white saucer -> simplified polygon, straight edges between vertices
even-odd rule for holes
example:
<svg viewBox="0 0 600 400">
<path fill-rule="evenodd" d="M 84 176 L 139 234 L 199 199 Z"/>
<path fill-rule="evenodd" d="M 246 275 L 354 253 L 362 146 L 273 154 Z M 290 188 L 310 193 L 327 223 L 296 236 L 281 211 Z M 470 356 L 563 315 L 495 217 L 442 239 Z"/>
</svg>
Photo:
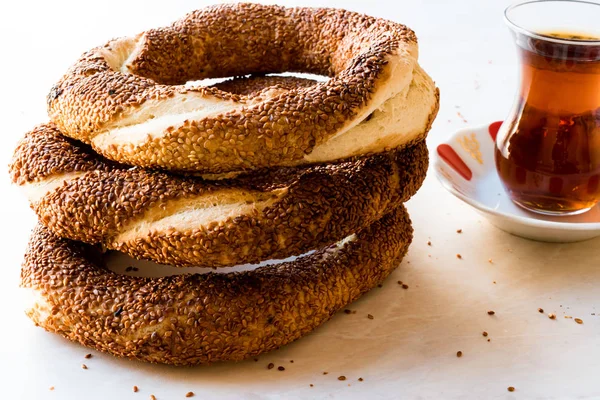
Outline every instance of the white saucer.
<svg viewBox="0 0 600 400">
<path fill-rule="evenodd" d="M 530 239 L 549 242 L 573 242 L 585 240 L 600 236 L 600 205 L 581 215 L 556 217 L 541 215 L 529 212 L 517 206 L 508 198 L 496 171 L 494 157 L 494 139 L 501 124 L 500 121 L 485 126 L 462 129 L 455 133 L 448 142 L 438 146 L 434 160 L 436 175 L 443 186 L 453 194 L 483 214 L 492 224 L 509 233 Z"/>
</svg>

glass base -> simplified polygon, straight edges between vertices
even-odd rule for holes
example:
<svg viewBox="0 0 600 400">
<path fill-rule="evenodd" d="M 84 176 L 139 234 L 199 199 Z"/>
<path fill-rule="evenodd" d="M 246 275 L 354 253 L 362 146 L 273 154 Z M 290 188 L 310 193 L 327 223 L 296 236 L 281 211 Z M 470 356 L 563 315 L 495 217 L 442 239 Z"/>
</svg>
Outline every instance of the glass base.
<svg viewBox="0 0 600 400">
<path fill-rule="evenodd" d="M 528 211 L 543 215 L 552 216 L 570 216 L 579 215 L 587 212 L 594 208 L 594 206 L 582 209 L 574 210 L 550 210 L 539 208 L 532 204 L 527 203 L 523 203 L 515 199 L 511 199 L 513 203 L 522 208 Z"/>
</svg>

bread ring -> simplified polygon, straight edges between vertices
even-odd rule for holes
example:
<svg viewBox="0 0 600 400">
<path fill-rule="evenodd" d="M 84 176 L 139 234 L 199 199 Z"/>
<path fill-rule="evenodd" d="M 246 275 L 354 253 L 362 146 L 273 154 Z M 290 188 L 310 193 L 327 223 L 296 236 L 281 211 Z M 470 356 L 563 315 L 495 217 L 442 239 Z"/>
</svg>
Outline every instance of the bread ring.
<svg viewBox="0 0 600 400">
<path fill-rule="evenodd" d="M 156 278 L 142 278 L 116 274 L 103 267 L 92 246 L 59 238 L 41 225 L 35 230 L 28 249 L 21 274 L 23 288 L 30 294 L 31 303 L 25 312 L 39 326 L 89 347 L 118 356 L 158 363 L 189 365 L 248 358 L 278 348 L 307 334 L 332 317 L 334 313 L 382 281 L 396 268 L 406 252 L 412 238 L 412 230 L 406 210 L 401 206 L 372 225 L 339 243 L 286 263 L 261 267 L 251 271 L 232 273 L 187 274 Z"/>
<path fill-rule="evenodd" d="M 136 36 L 113 40 L 86 53 L 51 90 L 47 98 L 49 117 L 66 135 L 92 145 L 95 150 L 109 159 L 132 165 L 214 174 L 276 166 L 291 166 L 337 160 L 354 156 L 381 152 L 421 139 L 437 112 L 439 94 L 433 82 L 417 63 L 418 46 L 414 33 L 404 25 L 343 10 L 311 8 L 290 8 L 252 4 L 226 4 L 195 11 L 168 27 L 150 30 Z M 306 87 L 268 89 L 254 94 L 231 94 L 218 89 L 185 85 L 188 81 L 206 78 L 286 71 L 305 72 L 330 76 L 329 80 Z"/>
<path fill-rule="evenodd" d="M 109 249 L 118 250 L 135 257 L 178 266 L 207 266 L 216 267 L 258 262 L 266 258 L 284 258 L 332 243 L 373 222 L 412 196 L 419 188 L 426 174 L 428 161 L 426 144 L 422 142 L 399 151 L 341 161 L 333 164 L 270 169 L 251 172 L 233 179 L 211 182 L 200 179 L 131 168 L 104 160 L 87 147 L 64 137 L 51 125 L 42 125 L 26 135 L 17 148 L 10 169 L 13 180 L 24 190 L 41 222 L 59 236 L 94 244 L 100 243 Z"/>
</svg>

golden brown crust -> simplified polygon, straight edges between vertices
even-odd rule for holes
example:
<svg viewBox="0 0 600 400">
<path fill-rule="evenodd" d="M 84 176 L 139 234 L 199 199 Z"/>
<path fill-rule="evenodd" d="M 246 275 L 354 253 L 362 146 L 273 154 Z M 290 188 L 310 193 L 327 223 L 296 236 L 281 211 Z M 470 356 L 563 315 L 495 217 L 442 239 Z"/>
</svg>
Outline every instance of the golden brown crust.
<svg viewBox="0 0 600 400">
<path fill-rule="evenodd" d="M 48 97 L 49 117 L 66 135 L 94 145 L 94 149 L 110 159 L 137 166 L 215 173 L 255 169 L 268 166 L 301 164 L 305 156 L 346 127 L 368 106 L 375 93 L 386 87 L 395 68 L 406 69 L 401 75 L 410 75 L 416 64 L 416 36 L 404 25 L 343 10 L 310 8 L 290 8 L 252 4 L 226 4 L 193 12 L 169 27 L 150 30 L 130 40 L 116 40 L 85 54 L 52 89 Z M 93 139 L 123 125 L 123 118 L 133 124 L 131 115 L 138 115 L 142 106 L 183 98 L 187 100 L 202 98 L 247 106 L 239 110 L 193 119 L 151 132 L 141 128 L 142 142 L 118 144 L 113 138 L 99 144 Z M 182 86 L 186 81 L 206 78 L 286 71 L 298 71 L 332 76 L 327 82 L 291 88 L 256 105 L 250 104 L 257 93 L 232 94 L 214 87 L 192 88 Z M 117 57 L 122 52 L 126 52 L 126 59 L 108 62 L 107 57 Z M 429 110 L 434 104 L 421 105 Z"/>
<path fill-rule="evenodd" d="M 240 360 L 276 349 L 307 334 L 329 319 L 339 310 L 382 281 L 397 267 L 407 250 L 412 238 L 412 230 L 406 209 L 400 207 L 362 231 L 341 247 L 333 245 L 291 262 L 240 273 L 181 275 L 158 278 L 141 278 L 116 274 L 104 268 L 91 246 L 58 238 L 41 225 L 35 230 L 26 255 L 21 274 L 21 286 L 31 294 L 32 304 L 26 313 L 36 324 L 86 346 L 118 356 L 158 363 L 181 365 L 194 365 L 229 360 Z"/>
<path fill-rule="evenodd" d="M 43 125 L 28 134 L 16 151 L 11 169 L 12 180 L 25 187 L 74 170 L 87 173 L 67 180 L 32 204 L 42 223 L 59 236 L 94 244 L 99 242 L 110 249 L 122 251 L 136 258 L 150 259 L 160 263 L 182 266 L 226 266 L 260 261 L 267 258 L 283 258 L 332 243 L 373 222 L 411 197 L 419 188 L 426 174 L 428 162 L 427 149 L 424 141 L 396 151 L 368 157 L 360 157 L 324 165 L 272 168 L 247 173 L 233 179 L 211 182 L 200 179 L 130 168 L 105 162 L 101 157 L 92 157 L 93 153 L 89 148 L 67 140 L 51 125 Z M 178 202 L 187 199 L 203 208 L 198 199 L 212 193 L 218 198 L 229 196 L 229 192 L 250 194 L 243 198 L 258 201 L 272 199 L 264 208 L 186 229 L 174 225 L 173 229 L 143 232 L 133 238 L 124 239 L 119 236 L 137 221 L 155 222 L 158 216 L 172 215 L 181 209 Z M 52 149 L 52 158 L 42 157 Z"/>
<path fill-rule="evenodd" d="M 34 182 L 50 176 L 74 172 L 83 172 L 96 170 L 101 171 L 108 171 L 114 168 L 119 168 L 118 164 L 112 162 L 94 153 L 89 146 L 80 143 L 61 135 L 56 126 L 50 123 L 41 125 L 35 128 L 20 141 L 15 150 L 9 169 L 11 180 L 18 185 Z"/>
</svg>

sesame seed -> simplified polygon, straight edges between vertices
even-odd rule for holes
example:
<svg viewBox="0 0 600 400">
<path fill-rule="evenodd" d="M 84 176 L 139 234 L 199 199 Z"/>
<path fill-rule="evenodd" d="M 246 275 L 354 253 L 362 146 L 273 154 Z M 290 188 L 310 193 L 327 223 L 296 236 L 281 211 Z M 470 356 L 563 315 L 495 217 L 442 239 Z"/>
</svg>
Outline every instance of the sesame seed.
<svg viewBox="0 0 600 400">
<path fill-rule="evenodd" d="M 458 259 L 462 259 L 462 255 L 460 254 L 456 254 L 456 256 Z"/>
<path fill-rule="evenodd" d="M 136 393 L 140 390 L 139 389 L 138 387 L 134 385 L 132 389 L 134 393 Z"/>
<path fill-rule="evenodd" d="M 511 386 L 509 386 L 508 389 L 509 392 L 514 392 L 515 390 L 515 388 Z"/>
<path fill-rule="evenodd" d="M 458 357 L 462 357 L 463 354 L 462 351 L 457 351 L 456 356 Z"/>
<path fill-rule="evenodd" d="M 278 369 L 280 371 L 284 371 L 285 369 L 285 367 L 281 366 L 279 366 Z"/>
<path fill-rule="evenodd" d="M 491 315 L 495 315 L 495 311 L 491 310 L 490 310 L 486 312 L 488 313 L 486 314 Z"/>
<path fill-rule="evenodd" d="M 370 314 L 367 314 L 368 319 L 369 319 L 373 320 L 374 318 L 374 316 Z"/>
<path fill-rule="evenodd" d="M 185 396 L 187 398 L 193 397 L 195 395 L 194 392 L 190 392 L 192 391 L 188 392 L 187 392 Z"/>
<path fill-rule="evenodd" d="M 553 313 L 549 313 L 548 316 L 550 319 L 556 319 L 556 315 Z"/>
<path fill-rule="evenodd" d="M 583 324 L 583 320 L 579 318 L 575 318 L 574 321 L 578 324 Z"/>
<path fill-rule="evenodd" d="M 540 313 L 544 313 L 544 310 L 542 308 L 538 308 L 538 312 Z"/>
<path fill-rule="evenodd" d="M 483 331 L 482 335 L 485 337 L 487 337 L 488 336 L 488 332 L 484 331 Z"/>
<path fill-rule="evenodd" d="M 86 364 L 82 364 L 81 367 L 82 369 L 87 370 L 88 368 Z"/>
<path fill-rule="evenodd" d="M 270 363 L 267 365 L 267 369 L 273 369 L 275 365 L 273 364 L 275 363 Z"/>
<path fill-rule="evenodd" d="M 341 381 L 345 381 L 346 379 L 346 377 L 342 375 L 343 376 L 339 376 L 337 379 Z"/>
<path fill-rule="evenodd" d="M 87 354 L 83 357 L 86 359 L 88 359 L 92 358 L 92 354 Z"/>
</svg>

